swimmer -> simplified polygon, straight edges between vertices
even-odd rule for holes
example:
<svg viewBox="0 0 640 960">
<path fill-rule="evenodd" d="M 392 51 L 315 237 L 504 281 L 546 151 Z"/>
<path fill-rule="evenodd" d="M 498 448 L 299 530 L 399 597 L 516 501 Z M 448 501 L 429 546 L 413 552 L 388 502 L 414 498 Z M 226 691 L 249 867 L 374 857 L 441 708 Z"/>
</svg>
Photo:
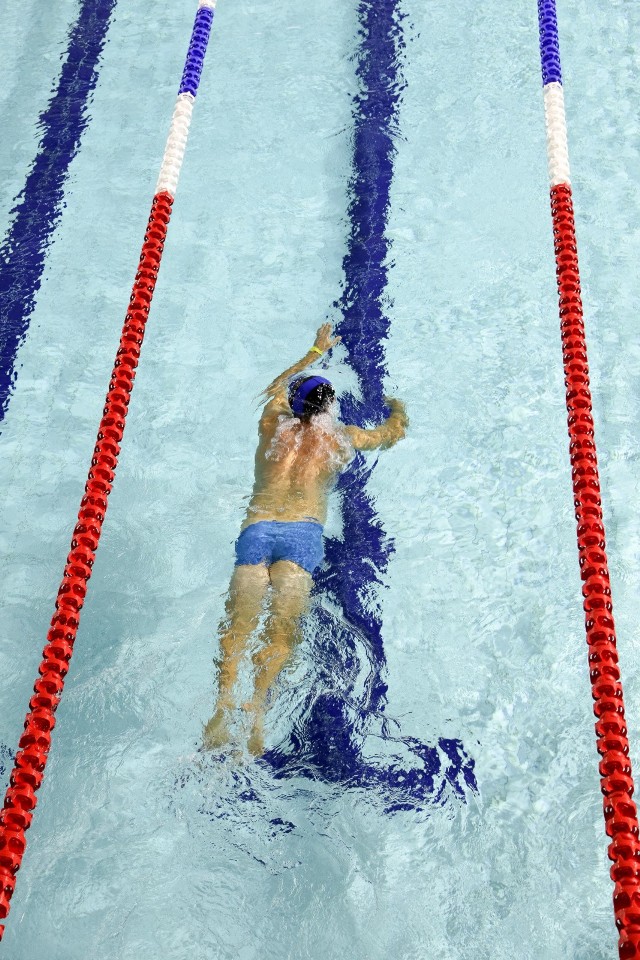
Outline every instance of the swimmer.
<svg viewBox="0 0 640 960">
<path fill-rule="evenodd" d="M 213 749 L 229 743 L 229 715 L 237 706 L 233 693 L 241 660 L 265 607 L 266 618 L 261 646 L 253 657 L 255 675 L 253 700 L 243 705 L 251 718 L 252 728 L 248 743 L 249 750 L 256 756 L 263 754 L 263 724 L 268 692 L 290 657 L 300 636 L 300 622 L 308 607 L 314 572 L 323 559 L 323 525 L 326 519 L 327 499 L 333 482 L 356 452 L 390 447 L 405 436 L 408 420 L 403 403 L 397 399 L 384 398 L 391 413 L 382 424 L 369 430 L 340 424 L 337 420 L 335 394 L 330 382 L 322 376 L 297 376 L 341 340 L 332 336 L 330 323 L 319 328 L 314 344 L 304 357 L 277 377 L 265 391 L 267 400 L 260 420 L 253 492 L 236 546 L 236 561 L 226 603 L 226 617 L 221 627 L 217 709 L 203 731 L 204 748 Z"/>
</svg>

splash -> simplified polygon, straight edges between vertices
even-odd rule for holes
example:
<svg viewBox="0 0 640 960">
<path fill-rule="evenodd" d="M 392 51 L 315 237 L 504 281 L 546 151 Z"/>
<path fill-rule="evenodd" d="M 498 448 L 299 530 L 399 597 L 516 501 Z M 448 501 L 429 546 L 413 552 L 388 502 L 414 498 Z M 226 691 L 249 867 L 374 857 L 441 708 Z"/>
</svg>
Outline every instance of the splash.
<svg viewBox="0 0 640 960">
<path fill-rule="evenodd" d="M 272 441 L 265 455 L 267 459 L 277 462 L 297 453 L 300 449 L 303 437 L 307 439 L 312 438 L 314 455 L 332 470 L 341 470 L 353 457 L 355 452 L 349 438 L 337 421 L 337 409 L 332 404 L 332 409 L 313 416 L 309 422 L 304 424 L 296 417 L 286 414 L 280 415 Z"/>
</svg>

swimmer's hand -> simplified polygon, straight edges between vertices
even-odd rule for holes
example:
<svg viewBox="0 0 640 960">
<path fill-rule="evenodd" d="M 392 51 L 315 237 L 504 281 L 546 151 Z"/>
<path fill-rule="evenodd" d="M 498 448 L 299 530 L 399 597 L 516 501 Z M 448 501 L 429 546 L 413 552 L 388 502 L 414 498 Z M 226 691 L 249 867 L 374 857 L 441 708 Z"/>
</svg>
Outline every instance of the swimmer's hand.
<svg viewBox="0 0 640 960">
<path fill-rule="evenodd" d="M 314 343 L 314 347 L 321 350 L 324 354 L 334 346 L 341 340 L 341 336 L 332 337 L 332 325 L 329 323 L 325 323 L 318 329 Z"/>
<path fill-rule="evenodd" d="M 271 382 L 264 392 L 263 397 L 267 398 L 276 398 L 288 408 L 285 390 L 285 384 L 291 377 L 303 370 L 319 358 L 318 350 L 325 353 L 341 340 L 340 336 L 332 337 L 332 327 L 330 323 L 325 323 L 318 329 L 314 344 L 315 349 L 311 349 L 297 362 L 282 373 Z"/>
<path fill-rule="evenodd" d="M 384 396 L 384 401 L 391 413 L 383 423 L 374 428 L 364 429 L 354 426 L 348 426 L 344 428 L 346 433 L 355 449 L 365 451 L 379 448 L 384 449 L 389 448 L 405 437 L 409 419 L 403 402 L 396 398 Z"/>
<path fill-rule="evenodd" d="M 390 409 L 391 413 L 395 418 L 397 422 L 405 431 L 409 423 L 409 418 L 407 414 L 405 404 L 399 399 L 388 396 L 384 396 L 384 403 Z"/>
<path fill-rule="evenodd" d="M 385 396 L 384 401 L 386 405 L 391 411 L 389 416 L 382 426 L 386 435 L 380 445 L 383 449 L 392 446 L 405 437 L 409 421 L 405 405 L 400 399 L 387 396 Z"/>
</svg>

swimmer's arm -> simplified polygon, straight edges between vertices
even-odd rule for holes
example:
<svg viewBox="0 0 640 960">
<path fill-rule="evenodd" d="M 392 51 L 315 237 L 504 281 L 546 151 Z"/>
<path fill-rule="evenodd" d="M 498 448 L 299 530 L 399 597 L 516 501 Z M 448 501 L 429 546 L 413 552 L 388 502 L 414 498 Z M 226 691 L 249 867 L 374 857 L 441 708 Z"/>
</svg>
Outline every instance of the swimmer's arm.
<svg viewBox="0 0 640 960">
<path fill-rule="evenodd" d="M 332 338 L 331 333 L 331 324 L 327 323 L 318 328 L 314 344 L 317 349 L 312 348 L 298 361 L 274 379 L 265 392 L 268 397 L 275 398 L 280 391 L 284 394 L 284 386 L 290 378 L 301 372 L 309 366 L 323 354 L 333 347 L 342 338 L 338 337 Z M 316 351 L 321 350 L 321 355 Z"/>
<path fill-rule="evenodd" d="M 345 432 L 356 450 L 372 450 L 378 448 L 386 449 L 392 446 L 405 436 L 409 421 L 404 404 L 397 398 L 384 397 L 385 403 L 390 409 L 390 415 L 383 423 L 374 428 L 364 429 L 354 426 L 345 426 Z"/>
</svg>

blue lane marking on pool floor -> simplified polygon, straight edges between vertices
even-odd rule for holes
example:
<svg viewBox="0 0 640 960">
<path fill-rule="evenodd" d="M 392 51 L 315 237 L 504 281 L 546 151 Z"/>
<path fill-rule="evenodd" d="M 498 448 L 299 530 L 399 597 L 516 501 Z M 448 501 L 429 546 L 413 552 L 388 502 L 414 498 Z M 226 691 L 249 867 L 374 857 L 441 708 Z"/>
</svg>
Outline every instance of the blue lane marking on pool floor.
<svg viewBox="0 0 640 960">
<path fill-rule="evenodd" d="M 263 759 L 281 776 L 301 774 L 329 782 L 372 789 L 381 797 L 389 813 L 441 802 L 451 793 L 463 799 L 468 790 L 477 790 L 473 761 L 458 739 L 439 738 L 433 745 L 402 735 L 398 724 L 385 716 L 387 685 L 381 614 L 371 595 L 381 586 L 394 546 L 379 520 L 367 484 L 375 465 L 359 454 L 337 483 L 343 518 L 343 539 L 327 538 L 325 567 L 317 578 L 315 594 L 336 603 L 341 614 L 334 616 L 320 603 L 315 606 L 315 644 L 322 667 L 319 679 L 331 693 L 311 693 L 304 718 L 294 731 L 290 742 L 266 753 Z M 395 151 L 393 138 L 404 82 L 398 65 L 404 45 L 403 14 L 398 0 L 360 0 L 358 7 L 361 40 L 357 68 L 359 91 L 354 102 L 354 151 L 348 215 L 351 228 L 344 264 L 344 290 L 337 306 L 342 316 L 336 327 L 358 379 L 361 397 L 351 394 L 342 399 L 342 420 L 362 426 L 381 420 L 386 367 L 384 343 L 391 325 L 385 310 L 389 244 L 386 234 Z M 362 752 L 368 732 L 374 734 L 376 760 L 366 759 Z M 363 692 L 356 694 L 357 679 L 364 661 L 368 672 Z"/>
<path fill-rule="evenodd" d="M 42 132 L 37 153 L 23 188 L 17 197 L 11 213 L 13 220 L 0 249 L 0 422 L 4 419 L 17 375 L 16 362 L 18 351 L 28 331 L 36 294 L 40 286 L 47 250 L 61 215 L 64 188 L 70 165 L 79 148 L 81 137 L 90 120 L 86 107 L 98 80 L 100 57 L 117 0 L 81 0 L 78 18 L 70 29 L 68 47 L 57 88 L 39 119 L 38 127 Z"/>
</svg>

